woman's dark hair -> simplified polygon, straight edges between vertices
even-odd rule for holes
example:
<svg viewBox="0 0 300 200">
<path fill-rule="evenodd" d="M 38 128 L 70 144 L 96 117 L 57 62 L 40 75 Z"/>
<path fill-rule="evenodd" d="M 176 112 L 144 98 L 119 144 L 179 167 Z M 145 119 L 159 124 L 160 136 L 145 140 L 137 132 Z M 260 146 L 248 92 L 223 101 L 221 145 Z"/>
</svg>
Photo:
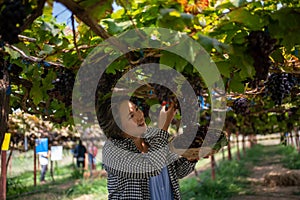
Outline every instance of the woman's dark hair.
<svg viewBox="0 0 300 200">
<path fill-rule="evenodd" d="M 123 137 L 123 132 L 121 128 L 119 126 L 121 123 L 120 116 L 119 114 L 114 116 L 113 114 L 113 110 L 119 111 L 120 106 L 123 101 L 125 100 L 129 100 L 130 99 L 126 96 L 120 96 L 116 97 L 112 97 L 114 98 L 108 97 L 108 98 L 97 105 L 97 115 L 98 121 L 100 126 L 107 138 L 118 139 L 124 138 Z"/>
</svg>

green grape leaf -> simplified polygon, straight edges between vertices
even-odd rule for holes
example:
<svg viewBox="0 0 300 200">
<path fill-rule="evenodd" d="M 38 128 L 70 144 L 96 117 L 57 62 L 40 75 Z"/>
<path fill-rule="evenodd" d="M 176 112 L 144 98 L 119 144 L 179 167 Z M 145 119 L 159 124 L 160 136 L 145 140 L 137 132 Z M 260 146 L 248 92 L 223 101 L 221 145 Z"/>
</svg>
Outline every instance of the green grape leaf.
<svg viewBox="0 0 300 200">
<path fill-rule="evenodd" d="M 220 72 L 224 77 L 228 77 L 229 79 L 230 75 L 230 74 L 232 70 L 232 64 L 230 62 L 226 61 L 222 61 L 214 63 L 217 65 L 218 69 Z"/>
<path fill-rule="evenodd" d="M 183 30 L 185 26 L 190 25 L 191 25 L 193 20 L 193 16 L 189 14 L 184 13 L 180 13 L 180 12 L 174 9 L 161 9 L 160 12 L 160 17 L 158 18 L 157 25 L 161 27 L 168 28 L 173 28 L 171 29 L 180 31 Z"/>
<path fill-rule="evenodd" d="M 86 1 L 80 1 L 79 5 L 80 4 L 87 12 L 88 10 L 89 15 L 93 17 L 93 18 L 98 20 L 103 18 L 105 17 L 107 12 L 111 12 L 112 10 L 112 6 L 113 0 L 107 0 L 103 1 L 95 0 L 90 0 Z"/>
<path fill-rule="evenodd" d="M 275 12 L 271 15 L 271 17 L 273 21 L 269 25 L 269 30 L 276 39 L 284 46 L 289 50 L 291 50 L 295 45 L 299 44 L 300 26 L 299 18 L 300 18 L 300 11 L 293 8 L 283 8 Z"/>
<path fill-rule="evenodd" d="M 16 59 L 20 57 L 21 55 L 16 51 L 8 47 L 5 47 L 5 52 L 6 52 L 10 55 L 11 59 Z"/>
<path fill-rule="evenodd" d="M 282 63 L 284 62 L 284 58 L 282 49 L 279 49 L 279 48 L 275 50 L 271 55 L 271 56 L 276 63 Z"/>
<path fill-rule="evenodd" d="M 37 105 L 43 100 L 43 92 L 42 94 L 40 87 L 41 89 L 40 81 L 38 80 L 34 81 L 33 80 L 33 85 L 30 91 L 30 96 L 32 99 L 34 104 Z"/>
<path fill-rule="evenodd" d="M 160 56 L 160 63 L 170 67 L 175 68 L 178 72 L 182 72 L 187 64 L 187 61 L 184 59 L 167 51 L 164 51 L 162 54 L 161 58 Z"/>
<path fill-rule="evenodd" d="M 265 24 L 265 19 L 258 15 L 255 15 L 249 11 L 245 8 L 241 8 L 234 10 L 228 14 L 229 20 L 235 22 L 240 23 L 251 29 L 256 30 L 258 30 L 262 28 Z"/>
<path fill-rule="evenodd" d="M 55 49 L 51 46 L 47 44 L 46 43 L 43 47 L 43 50 L 39 52 L 39 56 L 47 55 L 51 54 L 54 50 Z"/>
<path fill-rule="evenodd" d="M 132 26 L 132 22 L 128 20 L 129 21 L 125 21 L 117 23 L 115 20 L 111 19 L 106 19 L 102 21 L 105 24 L 107 24 L 107 30 L 109 34 L 114 35 L 118 33 L 121 33 L 122 32 L 131 26 Z"/>
<path fill-rule="evenodd" d="M 41 27 L 41 31 L 42 30 L 49 32 L 48 31 L 53 35 L 51 36 L 55 36 L 58 35 L 61 31 L 60 29 L 55 26 L 51 23 L 49 22 L 42 21 Z M 45 36 L 46 36 L 45 34 L 41 33 L 39 34 L 41 34 Z"/>
<path fill-rule="evenodd" d="M 242 83 L 242 79 L 237 75 L 236 75 L 230 80 L 229 89 L 233 92 L 243 93 L 244 91 L 244 84 Z"/>
</svg>

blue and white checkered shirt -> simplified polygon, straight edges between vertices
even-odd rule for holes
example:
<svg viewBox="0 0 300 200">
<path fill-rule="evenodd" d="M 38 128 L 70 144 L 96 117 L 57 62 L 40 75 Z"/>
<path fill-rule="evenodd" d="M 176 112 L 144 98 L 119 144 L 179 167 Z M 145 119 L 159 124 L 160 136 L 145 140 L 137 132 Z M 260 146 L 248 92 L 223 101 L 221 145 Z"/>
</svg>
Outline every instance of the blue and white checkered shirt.
<svg viewBox="0 0 300 200">
<path fill-rule="evenodd" d="M 103 163 L 105 168 L 108 173 L 108 187 L 109 199 L 150 199 L 149 181 L 150 177 L 159 175 L 164 167 L 167 166 L 173 193 L 174 200 L 181 199 L 180 195 L 178 179 L 182 178 L 192 172 L 195 166 L 195 162 L 191 162 L 184 158 L 177 155 L 177 154 L 170 152 L 168 145 L 169 133 L 160 129 L 152 128 L 148 128 L 145 134 L 144 139 L 149 146 L 148 153 L 141 153 L 135 145 L 132 139 L 128 138 L 107 140 L 103 148 Z"/>
</svg>

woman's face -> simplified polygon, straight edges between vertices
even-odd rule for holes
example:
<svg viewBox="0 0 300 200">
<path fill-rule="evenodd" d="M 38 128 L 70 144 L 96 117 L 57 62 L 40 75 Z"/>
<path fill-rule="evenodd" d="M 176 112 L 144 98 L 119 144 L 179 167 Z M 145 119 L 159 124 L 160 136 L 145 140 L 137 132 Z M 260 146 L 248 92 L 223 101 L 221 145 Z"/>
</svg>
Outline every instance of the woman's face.
<svg viewBox="0 0 300 200">
<path fill-rule="evenodd" d="M 123 132 L 131 136 L 138 137 L 139 137 L 146 131 L 147 127 L 145 121 L 144 115 L 142 111 L 133 103 L 130 101 L 126 101 L 128 100 L 124 101 L 120 104 L 120 111 L 119 109 L 121 122 Z"/>
</svg>

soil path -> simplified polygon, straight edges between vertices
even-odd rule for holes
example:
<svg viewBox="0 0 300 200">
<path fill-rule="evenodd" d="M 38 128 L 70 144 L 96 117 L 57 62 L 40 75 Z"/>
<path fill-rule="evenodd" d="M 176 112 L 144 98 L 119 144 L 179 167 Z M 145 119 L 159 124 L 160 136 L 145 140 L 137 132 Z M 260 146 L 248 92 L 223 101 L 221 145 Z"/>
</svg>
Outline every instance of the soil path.
<svg viewBox="0 0 300 200">
<path fill-rule="evenodd" d="M 265 176 L 271 173 L 274 174 L 286 174 L 289 170 L 283 167 L 283 165 L 281 162 L 282 155 L 277 154 L 278 146 L 265 146 L 261 155 L 258 155 L 260 160 L 252 166 L 252 173 L 248 179 L 251 184 L 249 185 L 252 195 L 241 195 L 232 197 L 230 200 L 275 200 L 273 199 L 280 200 L 300 200 L 300 186 L 275 186 L 271 184 L 266 184 Z M 293 172 L 300 172 L 300 170 L 293 170 Z"/>
</svg>

